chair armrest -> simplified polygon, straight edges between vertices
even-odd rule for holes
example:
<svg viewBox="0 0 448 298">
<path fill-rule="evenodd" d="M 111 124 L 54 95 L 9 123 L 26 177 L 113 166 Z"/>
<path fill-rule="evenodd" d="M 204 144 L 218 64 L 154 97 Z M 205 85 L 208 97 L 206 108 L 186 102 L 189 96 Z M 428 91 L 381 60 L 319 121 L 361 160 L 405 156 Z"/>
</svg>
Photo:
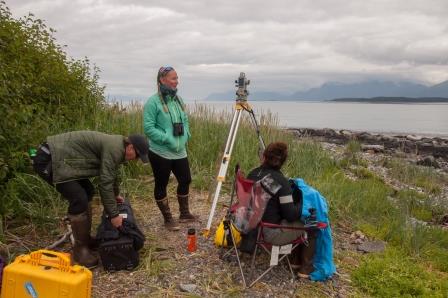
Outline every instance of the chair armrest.
<svg viewBox="0 0 448 298">
<path fill-rule="evenodd" d="M 262 228 L 271 228 L 275 229 L 277 228 L 291 230 L 303 230 L 307 231 L 308 230 L 325 229 L 327 226 L 327 224 L 323 222 L 316 222 L 315 224 L 306 226 L 300 227 L 289 226 L 276 224 L 264 222 L 260 222 L 259 226 Z"/>
</svg>

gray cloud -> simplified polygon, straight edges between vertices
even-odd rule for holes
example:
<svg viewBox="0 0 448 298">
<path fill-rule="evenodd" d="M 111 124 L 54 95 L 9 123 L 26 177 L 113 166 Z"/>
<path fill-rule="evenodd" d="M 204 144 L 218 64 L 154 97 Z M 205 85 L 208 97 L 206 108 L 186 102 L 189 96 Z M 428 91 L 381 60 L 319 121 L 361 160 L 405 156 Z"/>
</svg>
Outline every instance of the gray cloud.
<svg viewBox="0 0 448 298">
<path fill-rule="evenodd" d="M 267 90 L 279 92 L 290 92 L 319 85 L 327 81 L 353 81 L 371 78 L 395 80 L 410 80 L 433 84 L 448 79 L 448 20 L 448 4 L 445 0 L 423 1 L 390 1 L 380 0 L 370 1 L 342 0 L 326 1 L 321 0 L 309 1 L 286 0 L 282 1 L 173 1 L 169 0 L 159 1 L 82 0 L 76 1 L 15 0 L 6 2 L 16 17 L 32 12 L 57 31 L 56 36 L 59 42 L 67 45 L 67 53 L 77 59 L 86 56 L 101 69 L 101 82 L 105 84 L 107 93 L 145 98 L 154 92 L 156 71 L 160 65 L 173 65 L 180 75 L 180 91 L 187 99 L 200 99 L 212 92 L 226 91 L 233 88 L 233 81 L 242 70 L 252 80 L 252 90 Z"/>
</svg>

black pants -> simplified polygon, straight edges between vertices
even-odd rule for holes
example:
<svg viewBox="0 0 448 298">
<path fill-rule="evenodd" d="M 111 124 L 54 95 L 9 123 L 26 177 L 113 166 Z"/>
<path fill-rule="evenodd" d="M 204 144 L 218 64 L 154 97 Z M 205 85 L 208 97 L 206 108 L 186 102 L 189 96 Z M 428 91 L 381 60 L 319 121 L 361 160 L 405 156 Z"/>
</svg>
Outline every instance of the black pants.
<svg viewBox="0 0 448 298">
<path fill-rule="evenodd" d="M 169 180 L 170 173 L 173 172 L 178 182 L 177 193 L 179 195 L 188 195 L 189 191 L 189 186 L 191 182 L 191 176 L 188 158 L 176 159 L 172 159 L 174 160 L 164 158 L 150 151 L 149 152 L 149 158 L 153 172 L 155 181 L 154 196 L 156 200 L 161 200 L 167 196 L 166 190 Z"/>
<path fill-rule="evenodd" d="M 69 203 L 68 213 L 74 215 L 87 211 L 89 201 L 91 201 L 94 194 L 94 187 L 89 179 L 83 179 L 60 183 L 53 185 L 53 177 L 51 167 L 51 156 L 46 152 L 49 152 L 48 146 L 44 143 L 39 148 L 36 155 L 33 159 L 33 168 L 38 175 L 48 183 L 56 188 L 56 189 Z"/>
</svg>

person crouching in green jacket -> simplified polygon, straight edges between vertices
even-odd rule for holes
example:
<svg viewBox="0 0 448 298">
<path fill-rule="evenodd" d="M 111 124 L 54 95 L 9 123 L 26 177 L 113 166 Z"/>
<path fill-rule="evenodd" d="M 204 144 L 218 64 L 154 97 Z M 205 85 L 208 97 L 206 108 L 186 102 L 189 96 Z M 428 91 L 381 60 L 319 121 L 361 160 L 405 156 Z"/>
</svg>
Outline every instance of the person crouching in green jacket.
<svg viewBox="0 0 448 298">
<path fill-rule="evenodd" d="M 152 168 L 155 180 L 154 195 L 156 202 L 163 216 L 165 227 L 169 230 L 179 230 L 179 226 L 173 218 L 169 207 L 166 188 L 172 171 L 178 182 L 177 191 L 177 196 L 180 214 L 179 219 L 182 222 L 194 221 L 198 218 L 190 213 L 188 204 L 189 186 L 191 182 L 191 176 L 189 164 L 187 156 L 186 144 L 191 135 L 190 134 L 188 118 L 184 110 L 184 105 L 177 93 L 178 77 L 176 71 L 171 67 L 160 67 L 157 77 L 157 82 L 158 92 L 149 98 L 144 107 L 143 117 L 144 127 L 144 131 L 149 140 L 149 158 Z"/>
<path fill-rule="evenodd" d="M 117 203 L 124 200 L 120 195 L 117 178 L 117 171 L 123 162 L 140 158 L 144 163 L 148 163 L 148 142 L 143 135 L 131 135 L 127 137 L 119 135 L 111 135 L 93 131 L 75 131 L 47 137 L 46 141 L 40 145 L 33 160 L 33 166 L 36 173 L 49 184 L 55 187 L 58 192 L 69 202 L 68 213 L 75 242 L 73 249 L 73 258 L 75 262 L 90 268 L 97 265 L 98 259 L 90 249 L 96 243 L 90 235 L 92 220 L 92 212 L 90 204 L 94 193 L 94 187 L 88 178 L 99 176 L 99 191 L 104 208 L 113 226 L 117 228 L 121 226 L 123 219 L 118 210 Z"/>
</svg>

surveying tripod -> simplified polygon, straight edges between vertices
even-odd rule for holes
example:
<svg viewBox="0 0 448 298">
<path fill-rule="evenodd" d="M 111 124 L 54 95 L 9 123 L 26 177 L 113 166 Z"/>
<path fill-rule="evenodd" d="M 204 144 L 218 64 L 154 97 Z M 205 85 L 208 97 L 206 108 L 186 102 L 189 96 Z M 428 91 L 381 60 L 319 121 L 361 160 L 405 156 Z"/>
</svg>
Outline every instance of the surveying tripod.
<svg viewBox="0 0 448 298">
<path fill-rule="evenodd" d="M 237 88 L 236 97 L 235 110 L 232 119 L 223 155 L 217 177 L 216 179 L 217 183 L 208 220 L 207 225 L 203 232 L 204 237 L 209 237 L 210 229 L 223 182 L 224 182 L 228 167 L 230 163 L 230 159 L 234 144 L 236 139 L 237 133 L 241 119 L 242 112 L 245 111 L 249 113 L 253 125 L 256 131 L 259 142 L 259 147 L 262 152 L 265 148 L 265 143 L 260 133 L 259 126 L 253 111 L 247 100 L 248 94 L 247 85 L 250 85 L 250 80 L 246 80 L 245 73 L 241 72 L 239 78 L 235 82 Z"/>
</svg>

